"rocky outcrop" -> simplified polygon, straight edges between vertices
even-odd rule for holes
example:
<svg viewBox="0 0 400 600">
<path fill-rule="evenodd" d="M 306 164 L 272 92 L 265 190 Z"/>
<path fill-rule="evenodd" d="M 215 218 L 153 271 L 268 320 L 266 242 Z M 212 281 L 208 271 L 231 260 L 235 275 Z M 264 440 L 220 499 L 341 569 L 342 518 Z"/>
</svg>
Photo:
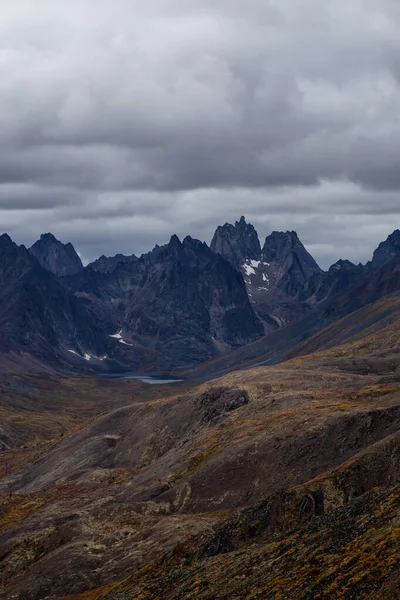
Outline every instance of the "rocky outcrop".
<svg viewBox="0 0 400 600">
<path fill-rule="evenodd" d="M 0 316 L 0 349 L 5 352 L 30 353 L 51 364 L 62 365 L 60 354 L 67 349 L 73 349 L 95 355 L 104 352 L 104 344 L 98 332 L 95 319 L 88 314 L 83 301 L 67 291 L 56 277 L 41 266 L 36 258 L 23 246 L 18 246 L 6 234 L 0 237 L 0 295 L 2 308 Z"/>
<path fill-rule="evenodd" d="M 103 255 L 88 265 L 93 269 L 105 273 L 110 273 L 114 271 L 117 266 L 121 263 L 132 263 L 137 261 L 139 259 L 134 254 L 129 256 L 121 254 L 117 254 L 112 257 L 107 257 Z"/>
<path fill-rule="evenodd" d="M 290 296 L 295 296 L 301 293 L 309 278 L 316 274 L 322 273 L 322 271 L 313 258 L 307 251 L 299 239 L 296 232 L 292 231 L 281 232 L 273 231 L 266 239 L 262 251 L 262 260 L 267 263 L 274 272 L 276 284 L 279 289 Z"/>
<path fill-rule="evenodd" d="M 113 334 L 120 330 L 122 339 L 115 339 L 115 358 L 142 360 L 145 352 L 149 350 L 158 353 L 154 360 L 158 367 L 163 369 L 196 363 L 216 355 L 222 346 L 226 348 L 242 345 L 261 336 L 264 328 L 252 309 L 241 274 L 223 258 L 210 250 L 207 245 L 188 236 L 182 241 L 173 235 L 169 243 L 160 247 L 132 262 L 128 261 L 119 262 L 112 272 L 98 272 L 91 267 L 65 282 L 71 291 L 86 298 L 93 315 L 101 315 L 101 320 L 109 329 L 106 333 Z"/>
<path fill-rule="evenodd" d="M 235 268 L 239 268 L 246 259 L 260 260 L 261 252 L 261 248 L 257 233 L 253 225 L 247 223 L 243 215 L 234 225 L 227 223 L 223 226 L 218 226 L 211 243 L 211 249 L 216 253 L 221 255 L 232 264 Z"/>
<path fill-rule="evenodd" d="M 361 264 L 357 265 L 348 260 L 339 260 L 332 265 L 327 272 L 315 272 L 310 276 L 304 289 L 304 295 L 305 299 L 312 297 L 311 305 L 315 302 L 320 302 L 329 297 L 339 293 L 345 293 L 345 290 L 358 278 L 362 276 L 364 268 Z"/>
<path fill-rule="evenodd" d="M 329 270 L 331 272 L 335 272 L 352 271 L 357 268 L 357 265 L 346 259 L 345 260 L 341 259 L 340 258 L 337 262 L 332 265 L 331 266 Z"/>
<path fill-rule="evenodd" d="M 301 242 L 295 232 L 273 232 L 266 239 L 262 250 L 254 227 L 242 218 L 234 225 L 226 224 L 216 230 L 211 246 L 213 251 L 222 255 L 243 274 L 248 294 L 254 309 L 262 321 L 266 334 L 295 320 L 305 314 L 309 308 L 304 302 L 311 296 L 320 285 L 323 272 Z"/>
<path fill-rule="evenodd" d="M 386 241 L 380 243 L 378 247 L 375 251 L 373 255 L 372 261 L 368 265 L 374 267 L 381 266 L 392 259 L 400 256 L 400 230 L 396 229 L 393 233 L 389 235 Z"/>
<path fill-rule="evenodd" d="M 28 250 L 39 262 L 42 267 L 48 271 L 59 277 L 76 274 L 84 268 L 81 260 L 71 243 L 63 244 L 50 233 L 46 233 L 41 235 L 40 239 Z"/>
</svg>

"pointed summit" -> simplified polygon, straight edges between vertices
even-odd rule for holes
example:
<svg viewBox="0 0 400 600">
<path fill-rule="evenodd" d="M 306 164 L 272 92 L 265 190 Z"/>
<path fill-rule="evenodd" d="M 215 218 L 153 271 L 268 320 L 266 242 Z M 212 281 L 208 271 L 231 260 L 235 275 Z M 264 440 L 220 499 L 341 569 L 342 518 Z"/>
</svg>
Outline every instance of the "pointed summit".
<svg viewBox="0 0 400 600">
<path fill-rule="evenodd" d="M 223 226 L 218 226 L 211 243 L 211 249 L 216 253 L 221 255 L 232 264 L 235 268 L 239 268 L 242 263 L 247 259 L 260 260 L 261 248 L 257 233 L 253 225 L 247 223 L 243 215 L 238 222 L 237 220 L 234 225 L 227 223 Z"/>
<path fill-rule="evenodd" d="M 390 260 L 396 257 L 400 257 L 400 232 L 398 228 L 393 233 L 389 235 L 386 241 L 380 243 L 378 247 L 373 254 L 373 258 L 369 265 L 374 266 L 381 266 Z"/>
<path fill-rule="evenodd" d="M 279 261 L 280 262 L 284 261 L 290 256 L 296 256 L 300 263 L 309 269 L 320 272 L 321 270 L 315 261 L 307 251 L 299 239 L 297 233 L 294 231 L 289 231 L 283 232 L 273 231 L 270 235 L 266 237 L 264 246 L 262 250 L 263 259 L 267 262 Z"/>
<path fill-rule="evenodd" d="M 43 268 L 57 276 L 73 275 L 84 269 L 81 260 L 71 243 L 64 244 L 55 238 L 53 234 L 49 233 L 41 234 L 40 239 L 28 250 L 39 262 Z"/>
<path fill-rule="evenodd" d="M 53 243 L 58 241 L 52 233 L 48 232 L 49 233 L 45 233 L 41 234 L 40 239 L 42 241 L 44 241 L 48 243 Z"/>
<path fill-rule="evenodd" d="M 15 244 L 7 233 L 5 233 L 0 236 L 0 244 L 2 247 L 11 246 L 15 246 Z"/>
<path fill-rule="evenodd" d="M 332 264 L 330 268 L 329 267 L 329 272 L 333 273 L 334 272 L 341 272 L 350 271 L 358 268 L 355 264 L 348 260 L 339 259 L 336 263 Z"/>
<path fill-rule="evenodd" d="M 262 260 L 274 266 L 274 271 L 277 284 L 280 290 L 291 296 L 297 295 L 302 289 L 309 278 L 313 275 L 322 273 L 322 271 L 316 262 L 306 249 L 299 239 L 297 233 L 293 231 L 280 232 L 274 231 L 266 238 L 262 253 Z"/>
</svg>

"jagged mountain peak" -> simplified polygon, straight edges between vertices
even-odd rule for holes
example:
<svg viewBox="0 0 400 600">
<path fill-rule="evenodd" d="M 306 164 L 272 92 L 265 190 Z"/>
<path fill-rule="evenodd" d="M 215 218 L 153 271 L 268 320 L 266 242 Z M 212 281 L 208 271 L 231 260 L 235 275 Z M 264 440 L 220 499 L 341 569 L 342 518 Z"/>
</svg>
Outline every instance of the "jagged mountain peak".
<svg viewBox="0 0 400 600">
<path fill-rule="evenodd" d="M 46 232 L 48 233 L 42 233 L 40 236 L 40 240 L 44 241 L 62 243 L 50 232 Z"/>
<path fill-rule="evenodd" d="M 46 233 L 41 235 L 40 239 L 32 245 L 29 251 L 39 262 L 43 268 L 57 276 L 61 276 L 74 275 L 84 268 L 81 260 L 71 243 L 64 244 L 57 239 L 52 233 Z"/>
<path fill-rule="evenodd" d="M 156 245 L 152 251 L 146 255 L 143 255 L 144 258 L 152 256 L 157 258 L 168 257 L 171 255 L 175 255 L 179 254 L 182 248 L 182 243 L 178 236 L 175 234 L 171 236 L 171 237 L 168 243 L 164 245 L 160 246 Z"/>
<path fill-rule="evenodd" d="M 288 231 L 284 232 L 274 231 L 266 237 L 262 252 L 262 257 L 265 262 L 280 262 L 282 267 L 285 267 L 285 262 L 289 260 L 292 263 L 297 263 L 299 268 L 308 276 L 313 273 L 322 271 L 316 262 L 303 245 L 295 231 Z"/>
<path fill-rule="evenodd" d="M 182 243 L 183 247 L 186 248 L 190 248 L 190 249 L 204 252 L 205 251 L 210 252 L 210 250 L 207 244 L 206 243 L 199 240 L 188 235 L 184 239 Z"/>
<path fill-rule="evenodd" d="M 297 244 L 301 244 L 298 235 L 295 231 L 275 231 L 277 230 L 271 232 L 265 239 L 263 253 L 265 248 L 274 248 L 285 247 L 288 249 L 294 248 Z"/>
<path fill-rule="evenodd" d="M 0 264 L 0 272 L 4 272 L 9 268 L 15 268 L 15 272 L 21 272 L 31 268 L 36 264 L 36 262 L 23 245 L 17 245 L 8 234 L 5 233 L 0 236 L 0 255 L 1 259 Z"/>
<path fill-rule="evenodd" d="M 400 256 L 400 230 L 396 229 L 388 236 L 386 240 L 380 243 L 378 247 L 374 252 L 372 260 L 368 265 L 377 266 L 381 266 L 390 260 L 396 257 Z"/>
<path fill-rule="evenodd" d="M 339 259 L 336 263 L 332 264 L 329 269 L 329 272 L 333 272 L 346 271 L 352 270 L 357 268 L 357 265 L 356 265 L 349 260 L 347 259 Z"/>
<path fill-rule="evenodd" d="M 248 224 L 246 220 L 245 216 L 242 215 L 239 220 L 235 222 L 235 227 L 246 227 Z M 252 227 L 251 223 L 250 226 Z"/>
<path fill-rule="evenodd" d="M 181 245 L 181 241 L 179 237 L 175 234 L 173 234 L 170 239 L 169 245 L 170 244 L 177 244 Z"/>
<path fill-rule="evenodd" d="M 5 234 L 0 235 L 0 244 L 2 247 L 9 246 L 17 246 L 15 243 L 7 233 L 3 233 Z"/>
<path fill-rule="evenodd" d="M 104 254 L 94 261 L 88 265 L 91 269 L 104 273 L 111 273 L 117 268 L 119 264 L 129 264 L 137 262 L 139 260 L 137 256 L 133 254 L 127 256 L 119 253 L 114 256 L 110 257 L 105 256 Z"/>
<path fill-rule="evenodd" d="M 259 260 L 261 256 L 261 247 L 256 230 L 252 224 L 246 222 L 245 218 L 243 215 L 238 222 L 237 220 L 234 225 L 227 223 L 218 227 L 214 235 L 210 246 L 213 251 L 222 256 L 237 268 L 247 259 Z"/>
</svg>

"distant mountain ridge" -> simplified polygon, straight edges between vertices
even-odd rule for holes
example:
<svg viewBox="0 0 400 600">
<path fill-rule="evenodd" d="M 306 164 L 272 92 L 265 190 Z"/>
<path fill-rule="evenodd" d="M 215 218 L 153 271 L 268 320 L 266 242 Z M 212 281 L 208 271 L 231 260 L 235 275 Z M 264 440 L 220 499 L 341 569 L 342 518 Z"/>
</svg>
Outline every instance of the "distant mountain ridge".
<svg viewBox="0 0 400 600">
<path fill-rule="evenodd" d="M 95 270 L 106 273 L 112 272 L 117 267 L 119 263 L 123 263 L 136 262 L 138 259 L 138 257 L 134 255 L 126 256 L 122 254 L 117 254 L 112 257 L 107 257 L 103 255 L 88 265 Z"/>
<path fill-rule="evenodd" d="M 102 256 L 85 268 L 71 243 L 63 244 L 51 234 L 45 234 L 28 250 L 23 246 L 18 246 L 6 235 L 0 237 L 0 278 L 2 309 L 0 318 L 1 352 L 29 353 L 47 363 L 74 370 L 119 369 L 171 370 L 195 365 L 248 344 L 258 344 L 256 353 L 272 352 L 271 359 L 282 355 L 270 346 L 283 336 L 285 352 L 326 325 L 365 305 L 399 292 L 400 231 L 396 230 L 375 251 L 372 261 L 366 265 L 355 265 L 347 260 L 340 260 L 324 272 L 306 249 L 295 231 L 271 232 L 261 246 L 256 229 L 242 217 L 233 225 L 228 223 L 217 228 L 210 246 L 189 236 L 182 241 L 175 235 L 165 244 L 140 257 L 118 254 L 113 257 Z"/>
</svg>

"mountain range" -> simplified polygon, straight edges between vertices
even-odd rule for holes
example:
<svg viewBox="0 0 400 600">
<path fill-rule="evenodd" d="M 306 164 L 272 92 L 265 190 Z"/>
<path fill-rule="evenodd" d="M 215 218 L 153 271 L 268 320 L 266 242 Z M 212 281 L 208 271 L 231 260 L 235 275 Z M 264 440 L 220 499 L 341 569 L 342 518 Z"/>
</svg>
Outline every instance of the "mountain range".
<svg viewBox="0 0 400 600">
<path fill-rule="evenodd" d="M 273 364 L 318 331 L 368 304 L 396 293 L 400 286 L 400 233 L 397 229 L 376 249 L 370 262 L 365 265 L 355 265 L 347 260 L 340 260 L 325 271 L 320 268 L 294 231 L 272 232 L 261 245 L 256 229 L 242 217 L 233 225 L 228 223 L 217 228 L 210 245 L 187 236 L 182 242 L 175 234 L 167 244 L 139 257 L 119 254 L 114 257 L 102 257 L 85 267 L 73 246 L 59 241 L 50 233 L 43 234 L 30 249 L 16 245 L 6 234 L 0 237 L 0 276 L 2 305 L 0 350 L 4 365 L 11 360 L 27 367 L 38 364 L 74 371 L 124 370 L 161 371 L 192 369 L 202 362 L 214 372 L 218 364 L 224 373 L 228 366 L 237 368 L 251 356 L 253 363 Z"/>
</svg>

